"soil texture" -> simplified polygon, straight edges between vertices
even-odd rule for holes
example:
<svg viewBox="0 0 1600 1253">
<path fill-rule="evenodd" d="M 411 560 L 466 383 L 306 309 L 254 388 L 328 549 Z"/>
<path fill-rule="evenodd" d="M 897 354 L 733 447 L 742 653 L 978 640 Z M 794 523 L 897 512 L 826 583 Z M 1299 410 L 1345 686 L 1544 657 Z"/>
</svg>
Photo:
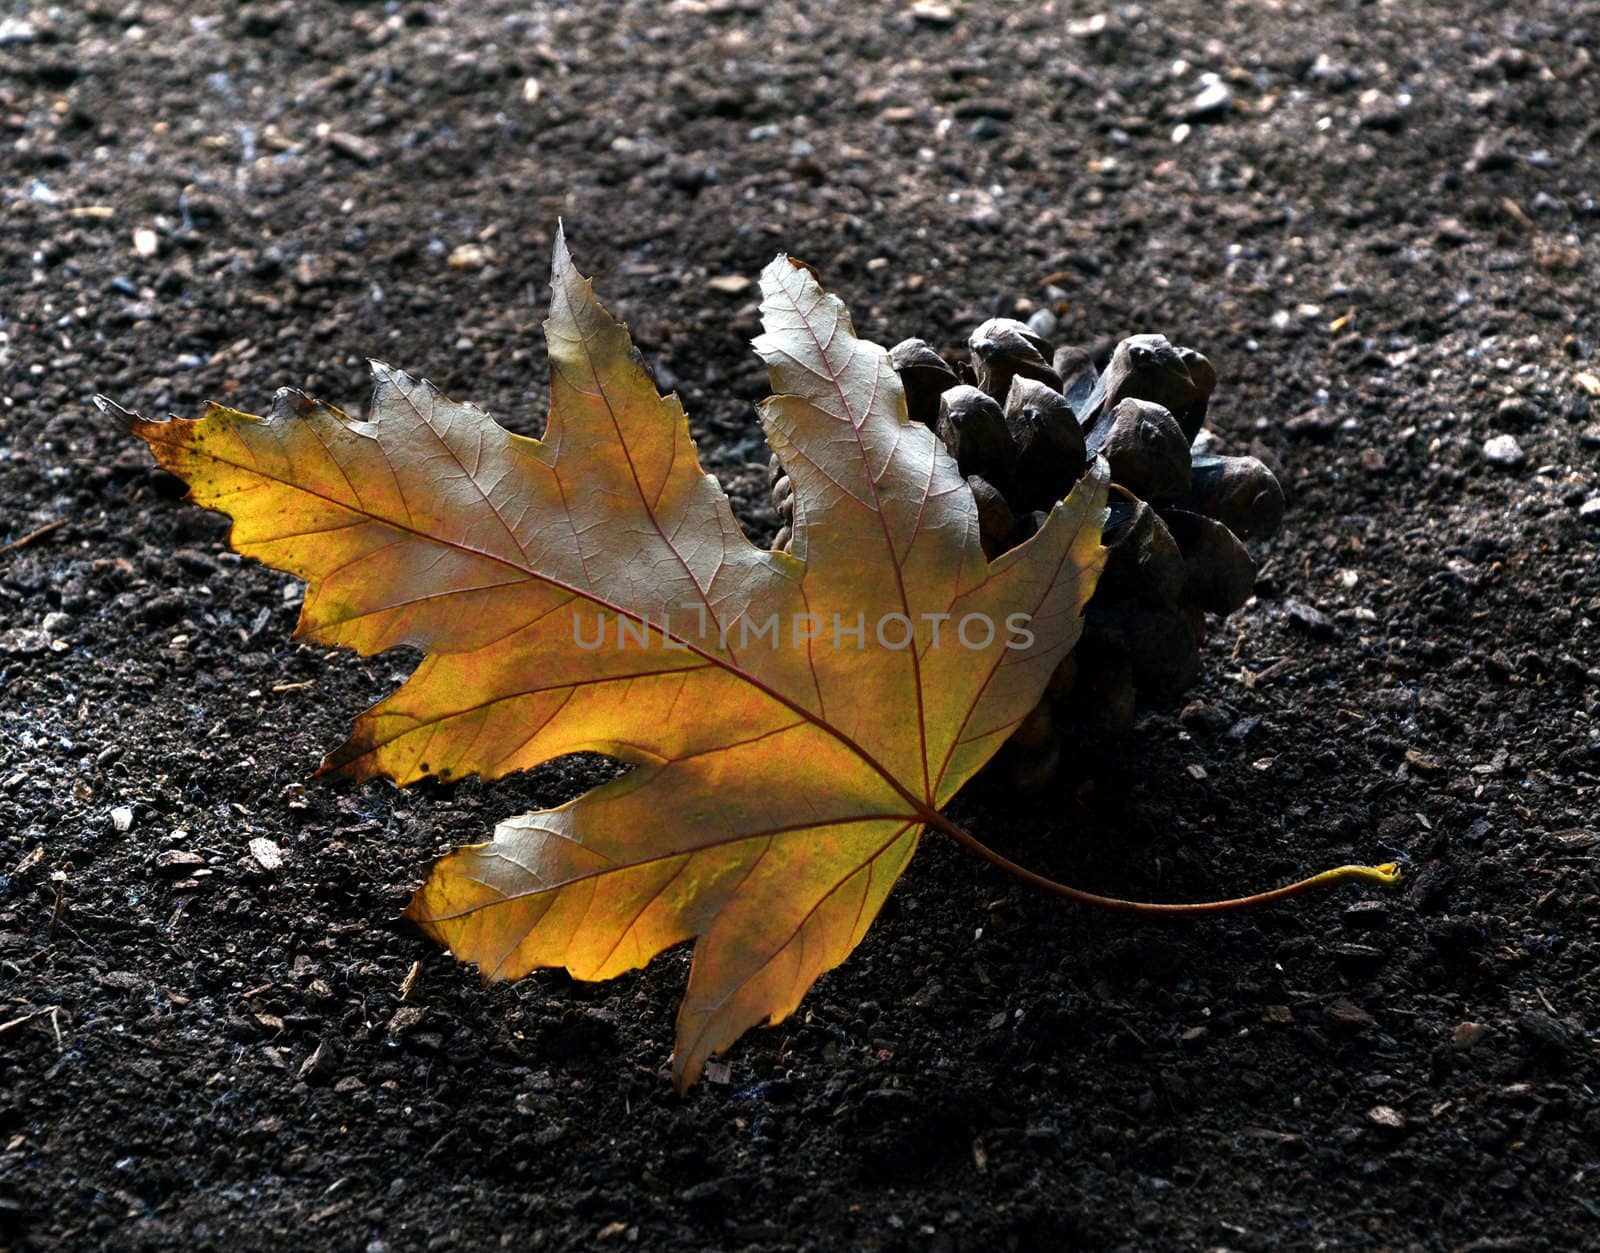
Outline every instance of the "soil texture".
<svg viewBox="0 0 1600 1253">
<path fill-rule="evenodd" d="M 949 1 L 825 6 L 780 0 L 452 4 L 17 0 L 0 19 L 0 1246 L 21 1249 L 991 1249 L 1094 1248 L 1543 1250 L 1600 1247 L 1600 945 L 1596 931 L 1600 730 L 1600 307 L 1600 5 L 1587 0 L 1082 4 Z M 1399 890 L 1347 889 L 1247 916 L 1168 925 L 1067 908 L 930 836 L 863 945 L 780 1026 L 748 1033 L 685 1098 L 665 1078 L 686 951 L 600 986 L 551 972 L 488 987 L 397 920 L 432 859 L 515 813 L 568 800 L 607 775 L 604 762 L 573 758 L 498 784 L 396 789 L 310 782 L 316 764 L 415 660 L 330 653 L 292 640 L 300 585 L 228 552 L 225 520 L 181 503 L 181 490 L 92 410 L 97 391 L 144 412 L 195 415 L 209 398 L 261 413 L 284 384 L 359 412 L 376 356 L 536 434 L 548 395 L 540 321 L 555 222 L 664 385 L 683 395 L 701 451 L 755 538 L 771 539 L 752 277 L 780 249 L 807 260 L 881 344 L 916 335 L 957 353 L 978 321 L 1059 301 L 1056 341 L 1097 347 L 1149 330 L 1205 351 L 1222 376 L 1210 419 L 1221 446 L 1273 464 L 1291 501 L 1285 531 L 1263 545 L 1255 599 L 1213 630 L 1189 705 L 1146 711 L 1125 742 L 1084 746 L 1059 788 L 1027 804 L 977 785 L 951 812 L 1007 855 L 1080 887 L 1147 900 L 1228 897 L 1349 861 L 1403 863 Z"/>
</svg>

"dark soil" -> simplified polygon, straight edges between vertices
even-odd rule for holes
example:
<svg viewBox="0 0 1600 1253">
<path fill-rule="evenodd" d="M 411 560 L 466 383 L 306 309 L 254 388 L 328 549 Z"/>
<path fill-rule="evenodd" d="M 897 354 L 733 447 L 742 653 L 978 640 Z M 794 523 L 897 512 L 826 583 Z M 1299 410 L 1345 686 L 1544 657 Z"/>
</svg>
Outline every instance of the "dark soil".
<svg viewBox="0 0 1600 1253">
<path fill-rule="evenodd" d="M 721 0 L 595 5 L 17 2 L 0 18 L 0 213 L 0 973 L 0 1244 L 20 1248 L 1344 1248 L 1600 1248 L 1600 980 L 1595 922 L 1600 768 L 1600 497 L 1596 277 L 1600 270 L 1600 5 L 1591 2 L 1217 3 L 837 6 Z M 682 391 L 703 449 L 755 536 L 769 538 L 751 296 L 708 285 L 790 251 L 816 265 L 870 338 L 959 348 L 973 323 L 1066 287 L 1062 343 L 1159 330 L 1212 356 L 1223 378 L 1211 419 L 1226 448 L 1271 459 L 1292 499 L 1287 530 L 1265 546 L 1257 599 L 1213 633 L 1195 706 L 1145 713 L 1129 743 L 1083 756 L 1074 785 L 1023 808 L 976 788 L 955 815 L 1019 860 L 1086 888 L 1157 900 L 1235 895 L 1346 861 L 1403 861 L 1401 890 L 1347 889 L 1247 916 L 1168 926 L 1087 912 L 1038 896 L 931 836 L 862 947 L 781 1026 L 747 1034 L 712 1079 L 680 1099 L 665 1077 L 685 951 L 603 986 L 548 973 L 488 988 L 396 919 L 432 859 L 511 814 L 573 797 L 600 775 L 582 760 L 495 785 L 396 790 L 307 782 L 354 716 L 410 668 L 407 656 L 366 661 L 292 642 L 299 585 L 227 552 L 224 519 L 197 511 L 89 406 L 97 390 L 150 414 L 221 399 L 259 412 L 280 384 L 359 410 L 368 355 L 414 370 L 526 431 L 542 423 L 544 281 L 556 219 L 666 385 Z M 1214 73 L 1230 101 L 1184 121 Z"/>
</svg>

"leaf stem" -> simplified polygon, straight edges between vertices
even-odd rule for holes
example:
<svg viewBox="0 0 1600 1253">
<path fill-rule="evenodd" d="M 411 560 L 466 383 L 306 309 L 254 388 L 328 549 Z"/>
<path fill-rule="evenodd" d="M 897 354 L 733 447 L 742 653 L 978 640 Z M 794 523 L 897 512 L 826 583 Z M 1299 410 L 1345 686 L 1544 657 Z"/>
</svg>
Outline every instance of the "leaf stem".
<svg viewBox="0 0 1600 1253">
<path fill-rule="evenodd" d="M 1391 887 L 1400 881 L 1401 872 L 1394 862 L 1373 866 L 1346 865 L 1326 870 L 1294 883 L 1242 897 L 1193 903 L 1149 903 L 1104 896 L 1078 889 L 1030 871 L 995 851 L 955 823 L 935 812 L 924 816 L 927 825 L 940 831 L 983 859 L 1016 878 L 1042 891 L 1094 907 L 1134 914 L 1196 916 L 1234 912 L 1286 899 L 1320 888 L 1346 882 L 1363 882 Z"/>
</svg>

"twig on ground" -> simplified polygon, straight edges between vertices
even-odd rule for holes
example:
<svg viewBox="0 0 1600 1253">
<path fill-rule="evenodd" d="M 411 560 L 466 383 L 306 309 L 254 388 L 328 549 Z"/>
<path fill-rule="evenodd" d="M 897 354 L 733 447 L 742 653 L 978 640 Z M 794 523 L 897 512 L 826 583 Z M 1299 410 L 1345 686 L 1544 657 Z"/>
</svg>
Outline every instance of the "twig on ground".
<svg viewBox="0 0 1600 1253">
<path fill-rule="evenodd" d="M 21 549 L 67 525 L 69 519 L 62 518 L 47 524 L 23 536 L 0 547 L 0 557 Z"/>
</svg>

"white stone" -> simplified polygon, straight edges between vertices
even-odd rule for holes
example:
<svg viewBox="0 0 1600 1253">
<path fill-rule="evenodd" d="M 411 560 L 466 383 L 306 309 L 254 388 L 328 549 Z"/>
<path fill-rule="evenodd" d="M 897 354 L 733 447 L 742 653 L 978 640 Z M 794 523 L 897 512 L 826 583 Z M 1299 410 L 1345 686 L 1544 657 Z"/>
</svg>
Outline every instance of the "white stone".
<svg viewBox="0 0 1600 1253">
<path fill-rule="evenodd" d="M 1526 462 L 1526 455 L 1514 437 L 1508 434 L 1501 434 L 1488 439 L 1483 446 L 1483 453 L 1486 460 L 1492 464 L 1507 468 L 1517 468 Z"/>
</svg>

